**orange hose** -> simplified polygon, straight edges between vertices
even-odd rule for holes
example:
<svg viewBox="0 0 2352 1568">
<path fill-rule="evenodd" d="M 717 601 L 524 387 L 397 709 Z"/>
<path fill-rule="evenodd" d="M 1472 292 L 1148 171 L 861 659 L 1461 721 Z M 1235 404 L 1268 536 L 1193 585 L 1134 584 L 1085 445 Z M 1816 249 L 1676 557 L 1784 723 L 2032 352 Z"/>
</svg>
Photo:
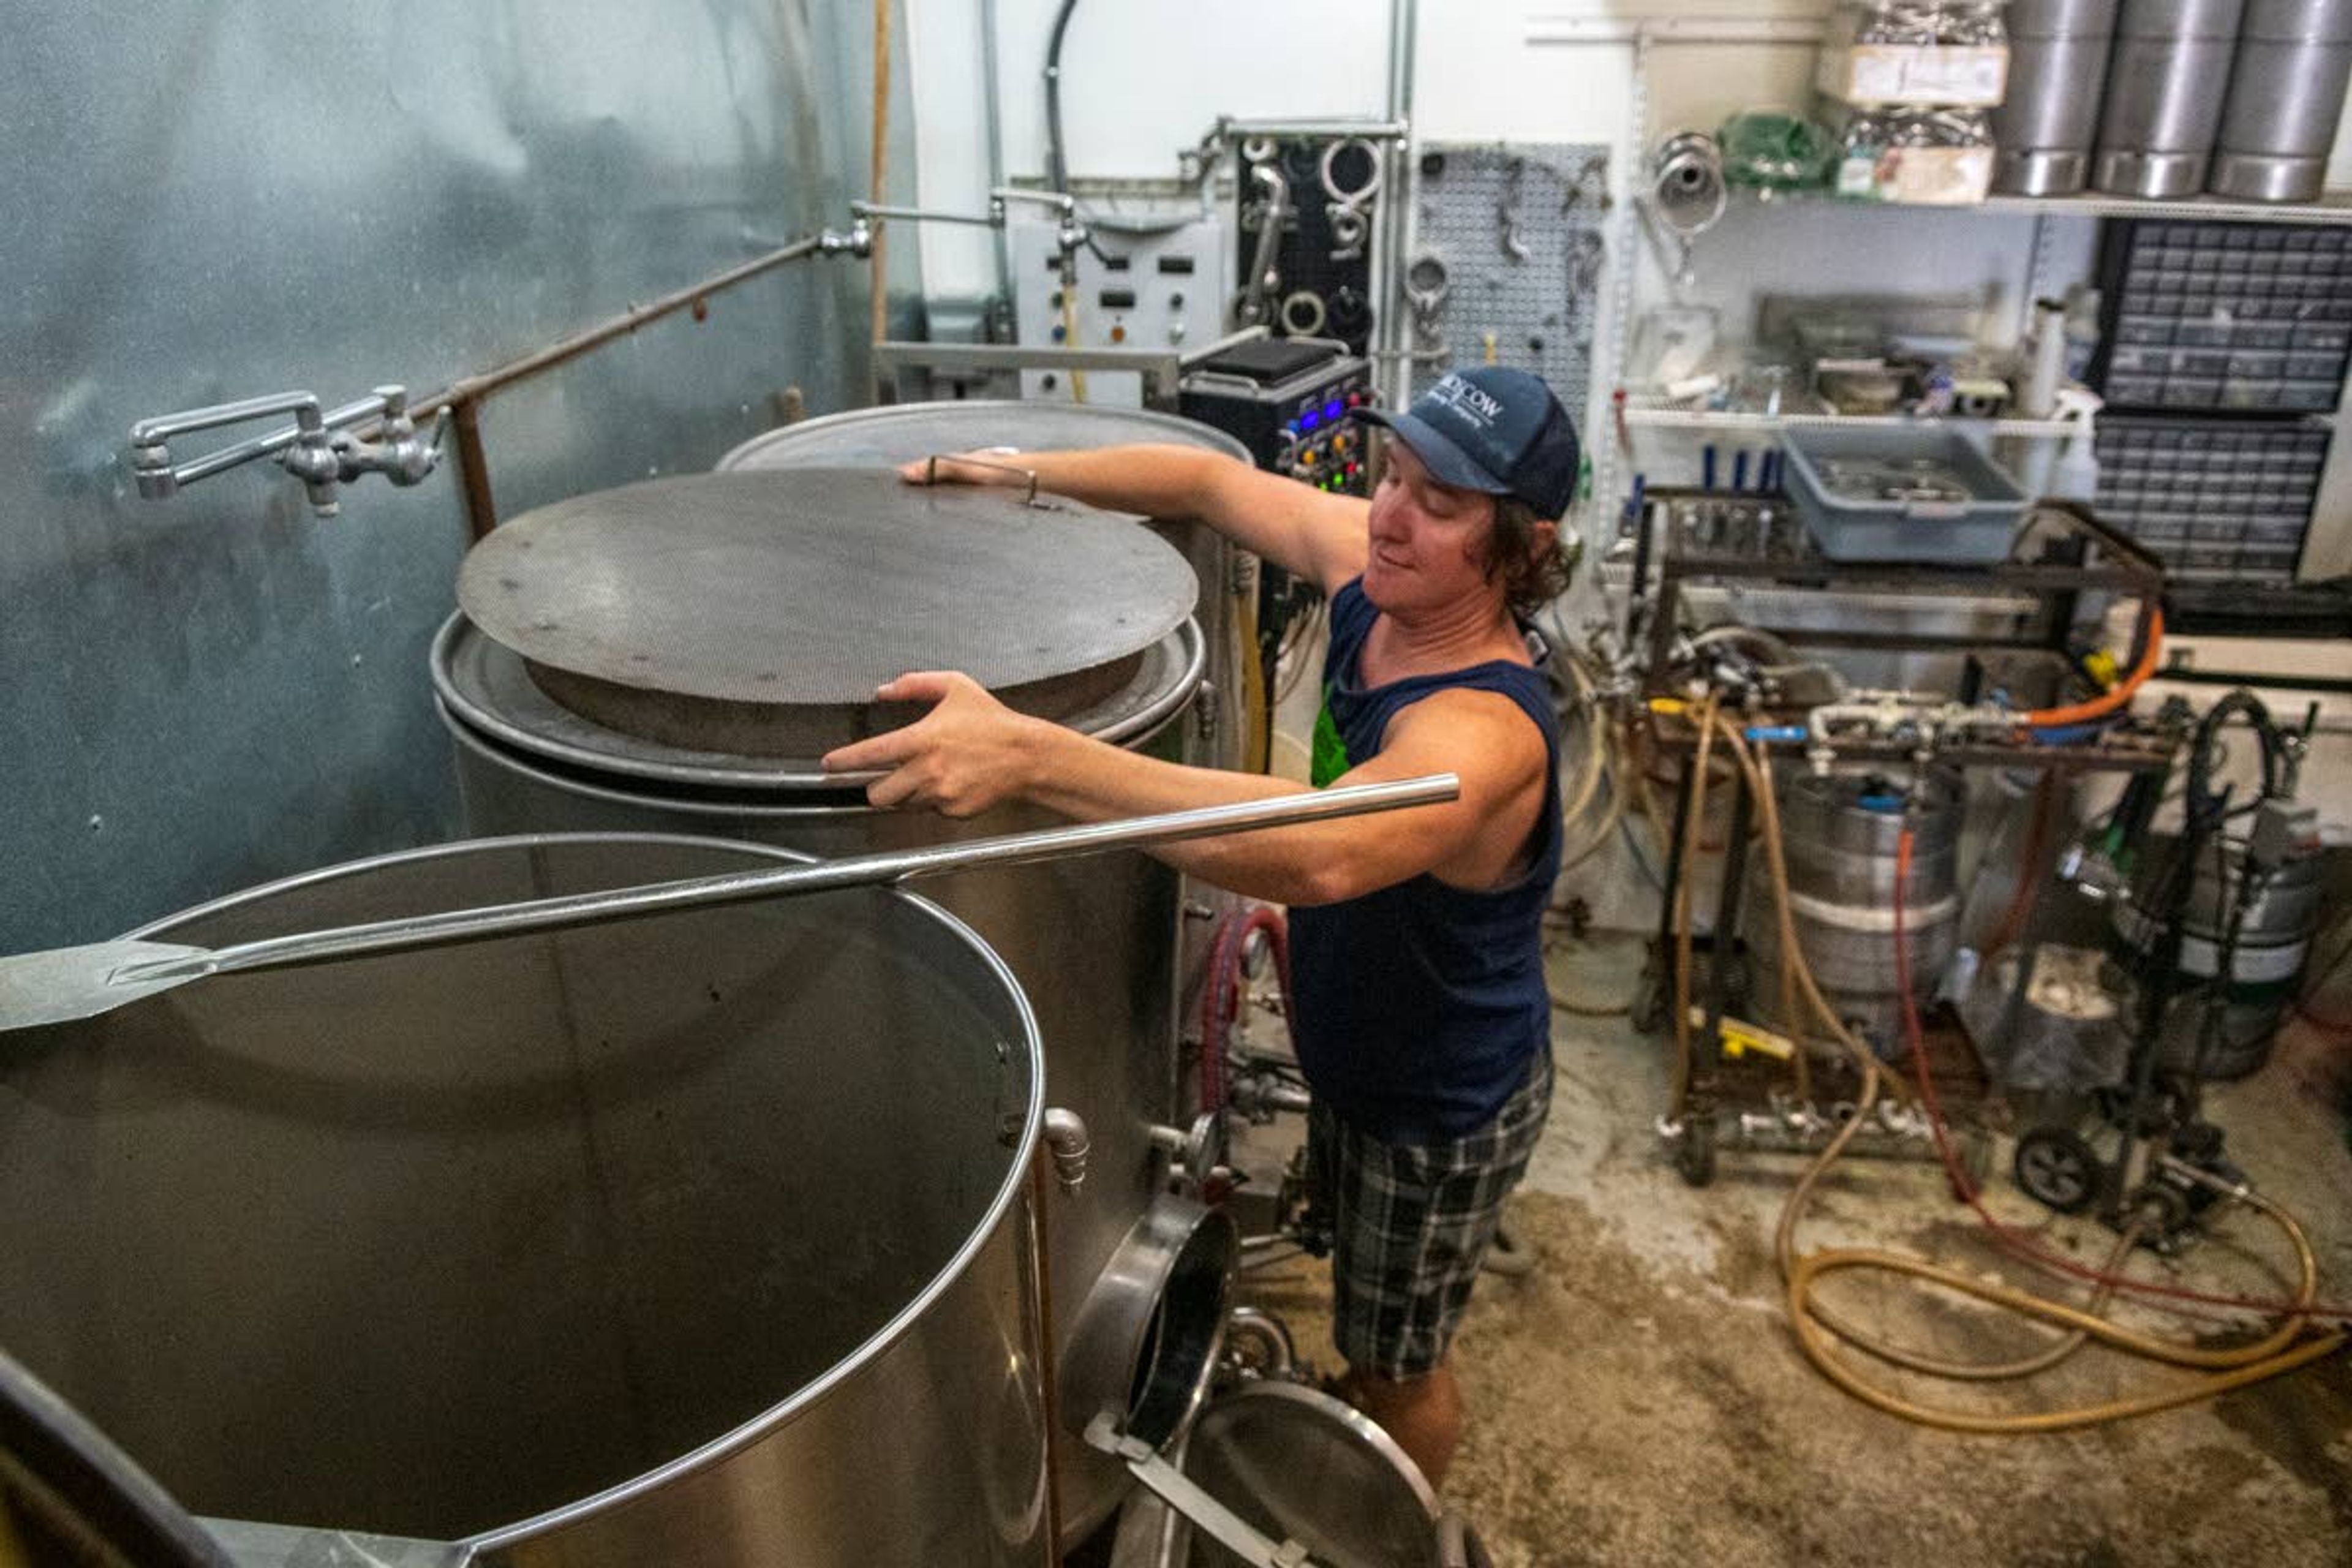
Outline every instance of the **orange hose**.
<svg viewBox="0 0 2352 1568">
<path fill-rule="evenodd" d="M 2139 663 L 2121 683 L 2100 697 L 2071 706 L 2029 711 L 2019 721 L 2034 729 L 2069 726 L 2096 720 L 2120 708 L 2154 672 L 2157 667 L 2164 626 L 2161 606 L 2151 608 L 2147 640 Z"/>
</svg>

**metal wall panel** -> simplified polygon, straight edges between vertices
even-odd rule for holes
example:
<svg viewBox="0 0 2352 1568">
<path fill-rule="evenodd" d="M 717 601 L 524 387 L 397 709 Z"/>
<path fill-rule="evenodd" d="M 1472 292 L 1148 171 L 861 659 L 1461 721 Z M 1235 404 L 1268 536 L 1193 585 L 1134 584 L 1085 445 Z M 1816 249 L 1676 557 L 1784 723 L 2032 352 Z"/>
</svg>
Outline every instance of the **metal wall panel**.
<svg viewBox="0 0 2352 1568">
<path fill-rule="evenodd" d="M 434 0 L 383 10 L 267 0 L 169 0 L 136 6 L 10 4 L 0 58 L 0 952 L 98 938 L 188 903 L 299 868 L 451 837 L 457 822 L 447 743 L 432 712 L 425 659 L 467 537 L 453 460 L 415 491 L 370 477 L 344 489 L 341 517 L 320 521 L 274 465 L 254 463 L 154 502 L 132 489 L 125 435 L 139 417 L 301 386 L 334 405 L 397 381 L 420 396 L 823 226 L 845 227 L 869 163 L 872 10 L 864 1 Z M 866 263 L 798 262 L 712 299 L 706 322 L 680 314 L 496 398 L 482 416 L 492 483 L 504 513 L 656 471 L 699 468 L 776 420 L 777 394 L 797 384 L 815 413 L 865 402 Z M 912 117 L 901 89 L 893 107 L 893 199 L 911 199 Z M 913 245 L 893 249 L 893 298 L 915 292 Z M 201 436 L 173 446 L 184 458 L 213 448 Z"/>
</svg>

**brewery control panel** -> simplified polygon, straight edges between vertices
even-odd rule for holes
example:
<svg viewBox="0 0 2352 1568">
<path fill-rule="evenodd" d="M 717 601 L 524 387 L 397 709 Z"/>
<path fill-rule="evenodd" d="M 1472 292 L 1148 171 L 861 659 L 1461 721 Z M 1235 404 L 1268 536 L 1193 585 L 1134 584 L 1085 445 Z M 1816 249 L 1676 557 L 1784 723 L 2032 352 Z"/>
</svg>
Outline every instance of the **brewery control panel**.
<svg viewBox="0 0 2352 1568">
<path fill-rule="evenodd" d="M 1089 348 L 1181 348 L 1215 342 L 1224 331 L 1224 313 L 1232 290 L 1229 249 L 1222 219 L 1195 217 L 1150 228 L 1121 229 L 1115 218 L 1092 216 L 1089 241 L 1072 257 L 1075 280 L 1066 279 L 1055 223 L 1022 221 L 1008 226 L 1017 341 L 1027 346 Z M 1142 405 L 1140 375 L 1125 372 L 1089 372 L 1087 375 L 1086 402 L 1138 408 Z M 1069 402 L 1074 397 L 1069 372 L 1024 370 L 1023 397 Z"/>
<path fill-rule="evenodd" d="M 1354 355 L 1337 341 L 1296 337 L 1244 343 L 1201 363 L 1181 383 L 1180 413 L 1242 440 L 1258 466 L 1334 493 L 1366 495 L 1371 481 L 1364 428 L 1348 417 L 1350 411 L 1376 401 L 1369 361 Z"/>
</svg>

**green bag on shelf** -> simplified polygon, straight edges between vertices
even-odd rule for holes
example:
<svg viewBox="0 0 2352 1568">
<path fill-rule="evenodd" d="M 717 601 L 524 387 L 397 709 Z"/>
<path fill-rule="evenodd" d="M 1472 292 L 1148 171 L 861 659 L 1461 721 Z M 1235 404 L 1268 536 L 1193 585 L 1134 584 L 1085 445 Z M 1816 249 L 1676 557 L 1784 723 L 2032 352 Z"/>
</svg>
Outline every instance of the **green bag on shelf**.
<svg viewBox="0 0 2352 1568">
<path fill-rule="evenodd" d="M 1769 192 L 1815 190 L 1827 186 L 1839 149 L 1827 128 L 1805 117 L 1777 110 L 1753 110 L 1736 113 L 1726 121 L 1717 134 L 1725 176 L 1730 184 Z"/>
</svg>

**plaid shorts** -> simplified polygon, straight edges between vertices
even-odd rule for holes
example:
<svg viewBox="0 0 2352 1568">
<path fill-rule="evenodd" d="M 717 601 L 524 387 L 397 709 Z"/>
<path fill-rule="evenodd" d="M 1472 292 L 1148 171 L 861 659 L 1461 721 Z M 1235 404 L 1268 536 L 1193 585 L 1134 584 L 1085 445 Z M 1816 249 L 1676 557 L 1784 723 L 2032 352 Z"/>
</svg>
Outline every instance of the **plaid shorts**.
<svg viewBox="0 0 2352 1568">
<path fill-rule="evenodd" d="M 1318 1100 L 1310 1109 L 1307 1159 L 1311 1191 L 1333 1233 L 1334 1341 L 1349 1365 L 1393 1380 L 1426 1373 L 1442 1363 L 1498 1225 L 1504 1201 L 1521 1179 L 1546 1121 L 1552 1086 L 1552 1063 L 1548 1050 L 1538 1054 L 1526 1082 L 1486 1126 L 1461 1139 L 1415 1145 L 1391 1144 L 1349 1127 Z"/>
</svg>

